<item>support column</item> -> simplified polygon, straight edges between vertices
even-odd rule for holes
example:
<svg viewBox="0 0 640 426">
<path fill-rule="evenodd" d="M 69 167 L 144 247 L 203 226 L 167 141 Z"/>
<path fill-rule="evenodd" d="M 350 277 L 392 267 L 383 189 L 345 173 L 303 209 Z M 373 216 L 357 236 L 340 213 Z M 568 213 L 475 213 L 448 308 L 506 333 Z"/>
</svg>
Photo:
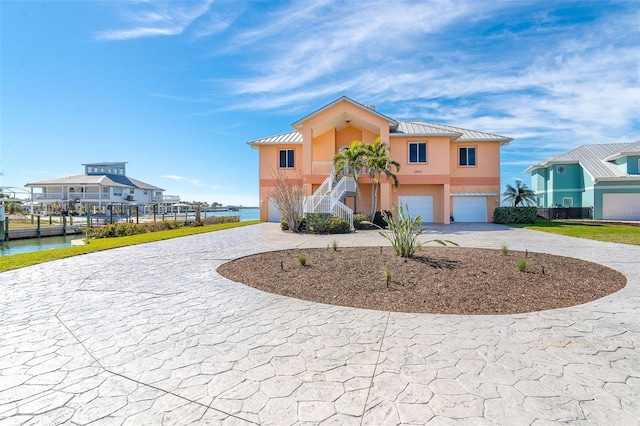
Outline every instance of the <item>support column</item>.
<svg viewBox="0 0 640 426">
<path fill-rule="evenodd" d="M 380 204 L 379 203 L 381 212 L 385 210 L 392 211 L 391 192 L 392 185 L 388 182 L 382 182 L 380 186 L 380 192 L 379 196 Z"/>
<path fill-rule="evenodd" d="M 450 185 L 451 184 L 444 184 L 443 187 L 443 204 L 444 224 L 450 224 L 451 208 Z"/>
</svg>

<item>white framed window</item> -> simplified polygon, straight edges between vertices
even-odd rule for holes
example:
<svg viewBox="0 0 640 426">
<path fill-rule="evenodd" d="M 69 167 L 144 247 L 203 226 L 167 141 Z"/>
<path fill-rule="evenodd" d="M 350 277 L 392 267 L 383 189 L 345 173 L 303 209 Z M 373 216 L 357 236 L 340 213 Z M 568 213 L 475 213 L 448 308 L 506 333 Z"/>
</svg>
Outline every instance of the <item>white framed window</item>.
<svg viewBox="0 0 640 426">
<path fill-rule="evenodd" d="M 459 147 L 459 166 L 464 167 L 476 167 L 476 147 Z"/>
<path fill-rule="evenodd" d="M 294 156 L 295 151 L 292 149 L 286 149 L 284 150 L 279 150 L 279 167 L 282 168 L 294 168 L 295 163 L 294 159 L 295 155 Z"/>
<path fill-rule="evenodd" d="M 565 174 L 566 170 L 566 167 L 563 165 L 559 165 L 555 167 L 558 174 Z"/>
<path fill-rule="evenodd" d="M 563 197 L 563 207 L 568 208 L 573 206 L 573 198 L 571 197 Z"/>
<path fill-rule="evenodd" d="M 113 195 L 116 196 L 122 196 L 122 188 L 118 187 L 114 187 L 113 190 Z"/>
<path fill-rule="evenodd" d="M 409 164 L 427 164 L 427 142 L 410 142 L 408 146 L 408 160 Z"/>
<path fill-rule="evenodd" d="M 148 190 L 146 189 L 144 189 L 143 192 L 144 195 L 148 195 Z"/>
</svg>

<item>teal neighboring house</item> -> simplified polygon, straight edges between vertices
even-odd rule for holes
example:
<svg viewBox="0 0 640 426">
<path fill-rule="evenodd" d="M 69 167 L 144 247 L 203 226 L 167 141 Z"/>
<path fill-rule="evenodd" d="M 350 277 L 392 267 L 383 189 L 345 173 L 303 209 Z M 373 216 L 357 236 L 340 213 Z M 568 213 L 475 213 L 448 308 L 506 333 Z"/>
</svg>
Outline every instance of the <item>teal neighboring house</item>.
<svg viewBox="0 0 640 426">
<path fill-rule="evenodd" d="M 550 208 L 555 207 L 593 207 L 593 219 L 604 220 L 640 220 L 640 140 L 630 143 L 600 144 L 585 145 L 563 154 L 552 157 L 530 167 L 526 171 L 532 175 L 532 190 L 536 193 L 538 207 Z"/>
</svg>

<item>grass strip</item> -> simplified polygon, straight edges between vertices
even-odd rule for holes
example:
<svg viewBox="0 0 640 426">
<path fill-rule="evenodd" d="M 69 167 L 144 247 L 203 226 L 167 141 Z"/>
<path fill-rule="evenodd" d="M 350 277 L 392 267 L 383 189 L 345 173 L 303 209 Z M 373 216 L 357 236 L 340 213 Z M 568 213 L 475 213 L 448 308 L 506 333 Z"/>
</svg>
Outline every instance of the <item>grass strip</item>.
<svg viewBox="0 0 640 426">
<path fill-rule="evenodd" d="M 113 238 L 95 239 L 89 240 L 89 243 L 84 245 L 29 253 L 22 253 L 4 257 L 0 257 L 0 272 L 6 271 L 60 259 L 104 250 L 152 242 L 210 232 L 257 224 L 259 220 L 252 221 L 218 224 L 199 227 L 191 227 L 127 236 Z"/>
<path fill-rule="evenodd" d="M 640 245 L 640 227 L 627 225 L 610 224 L 600 223 L 590 223 L 555 221 L 538 220 L 533 224 L 513 224 L 509 226 L 568 236 L 607 242 L 619 243 L 633 245 Z"/>
</svg>

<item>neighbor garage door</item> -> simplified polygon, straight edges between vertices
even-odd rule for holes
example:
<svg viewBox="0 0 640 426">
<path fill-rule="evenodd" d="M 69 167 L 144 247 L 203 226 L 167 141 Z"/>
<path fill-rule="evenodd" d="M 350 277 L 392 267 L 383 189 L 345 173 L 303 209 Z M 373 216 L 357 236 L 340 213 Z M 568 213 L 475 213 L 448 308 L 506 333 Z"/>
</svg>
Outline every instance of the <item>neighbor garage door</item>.
<svg viewBox="0 0 640 426">
<path fill-rule="evenodd" d="M 455 222 L 487 222 L 487 197 L 453 197 L 453 214 Z"/>
<path fill-rule="evenodd" d="M 398 200 L 400 205 L 408 207 L 410 215 L 413 217 L 422 216 L 422 222 L 433 222 L 434 215 L 433 196 L 400 196 Z"/>
<path fill-rule="evenodd" d="M 280 222 L 281 220 L 281 213 L 273 199 L 270 198 L 268 204 L 268 222 Z"/>
<path fill-rule="evenodd" d="M 603 194 L 603 219 L 608 220 L 640 220 L 640 194 Z"/>
</svg>

